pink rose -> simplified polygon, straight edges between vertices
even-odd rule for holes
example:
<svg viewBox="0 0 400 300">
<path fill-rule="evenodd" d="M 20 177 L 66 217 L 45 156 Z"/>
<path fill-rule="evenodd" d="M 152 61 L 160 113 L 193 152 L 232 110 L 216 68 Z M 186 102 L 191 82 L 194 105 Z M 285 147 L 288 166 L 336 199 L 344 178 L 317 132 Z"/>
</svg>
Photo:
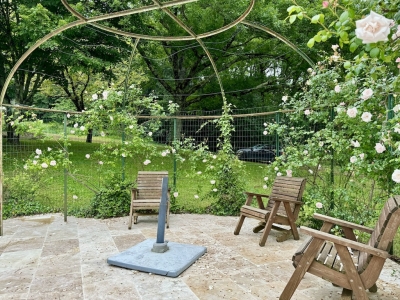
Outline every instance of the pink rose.
<svg viewBox="0 0 400 300">
<path fill-rule="evenodd" d="M 329 6 L 329 2 L 327 1 L 323 1 L 322 4 L 323 8 L 328 8 Z"/>
</svg>

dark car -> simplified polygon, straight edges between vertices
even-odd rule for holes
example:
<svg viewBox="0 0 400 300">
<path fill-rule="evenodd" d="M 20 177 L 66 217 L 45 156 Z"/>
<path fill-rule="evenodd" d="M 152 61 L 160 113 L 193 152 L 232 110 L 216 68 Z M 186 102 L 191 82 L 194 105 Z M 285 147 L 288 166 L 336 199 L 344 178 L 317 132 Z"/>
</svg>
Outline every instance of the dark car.
<svg viewBox="0 0 400 300">
<path fill-rule="evenodd" d="M 262 162 L 269 163 L 274 161 L 275 157 L 276 149 L 271 145 L 263 144 L 259 144 L 254 146 L 253 147 L 240 149 L 237 151 L 237 155 L 240 160 L 258 162 Z"/>
</svg>

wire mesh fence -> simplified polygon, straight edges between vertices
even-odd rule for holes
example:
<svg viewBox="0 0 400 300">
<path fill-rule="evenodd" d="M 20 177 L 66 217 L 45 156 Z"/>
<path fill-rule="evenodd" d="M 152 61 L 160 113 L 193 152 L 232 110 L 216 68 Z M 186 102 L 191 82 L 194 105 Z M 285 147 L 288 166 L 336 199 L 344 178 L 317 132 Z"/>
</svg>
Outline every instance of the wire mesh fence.
<svg viewBox="0 0 400 300">
<path fill-rule="evenodd" d="M 108 127 L 87 129 L 82 125 L 79 113 L 58 112 L 19 107 L 8 106 L 3 127 L 3 170 L 4 174 L 3 191 L 3 218 L 26 214 L 32 214 L 63 211 L 65 215 L 74 214 L 88 206 L 97 194 L 106 188 L 111 177 L 133 183 L 139 170 L 167 170 L 171 176 L 170 185 L 179 193 L 174 206 L 175 212 L 205 212 L 215 199 L 209 196 L 211 189 L 210 183 L 200 176 L 196 177 L 196 173 L 204 172 L 212 161 L 204 160 L 190 166 L 191 152 L 181 152 L 178 158 L 171 150 L 178 144 L 183 143 L 188 137 L 194 145 L 202 144 L 212 153 L 216 153 L 219 147 L 220 130 L 217 126 L 216 120 L 221 116 L 221 111 L 203 112 L 192 112 L 177 116 L 157 118 L 158 125 L 148 138 L 148 145 L 137 145 L 134 134 L 123 128 Z M 246 176 L 246 189 L 266 193 L 264 177 L 267 173 L 267 167 L 284 148 L 284 138 L 266 131 L 265 123 L 286 122 L 285 113 L 281 111 L 248 113 L 244 111 L 233 111 L 233 129 L 231 143 L 234 151 L 240 160 L 244 161 L 244 176 Z M 155 120 L 152 116 L 140 116 L 138 122 L 146 126 Z M 329 171 L 329 163 L 325 166 L 327 175 L 332 171 L 337 183 L 341 176 L 333 169 Z M 311 131 L 319 130 L 313 127 Z M 365 190 L 370 187 L 360 187 Z"/>
<path fill-rule="evenodd" d="M 129 182 L 134 182 L 139 170 L 167 170 L 173 179 L 171 183 L 179 193 L 176 206 L 180 211 L 200 211 L 210 205 L 211 200 L 204 197 L 209 191 L 207 183 L 188 175 L 194 171 L 186 166 L 191 155 L 183 154 L 179 160 L 168 150 L 177 142 L 189 137 L 194 144 L 203 143 L 210 152 L 217 152 L 220 133 L 215 121 L 221 115 L 220 110 L 206 113 L 194 112 L 174 117 L 168 117 L 157 119 L 160 124 L 151 136 L 152 153 L 148 153 L 146 147 L 139 149 L 132 155 L 123 151 L 129 151 L 128 144 L 133 144 L 136 138 L 128 131 L 103 128 L 99 129 L 93 128 L 88 130 L 78 123 L 79 114 L 34 110 L 22 107 L 14 107 L 8 106 L 3 130 L 4 206 L 4 217 L 17 215 L 22 212 L 29 213 L 37 213 L 61 211 L 72 213 L 78 209 L 87 206 L 96 193 L 106 186 L 110 176 L 119 176 Z M 261 113 L 250 117 L 245 114 L 239 114 L 233 119 L 234 131 L 232 137 L 233 149 L 243 161 L 249 162 L 248 168 L 263 168 L 266 163 L 273 161 L 279 146 L 277 137 L 265 134 L 263 123 L 276 121 L 276 113 Z M 262 188 L 263 184 L 262 172 L 257 176 L 253 176 L 248 182 L 248 188 Z M 121 154 L 114 156 L 104 156 L 106 148 L 110 154 L 110 147 Z M 150 117 L 139 117 L 139 122 L 145 123 L 151 121 Z M 206 164 L 195 166 L 199 170 L 204 170 Z M 147 160 L 151 160 L 150 164 L 143 164 Z"/>
</svg>

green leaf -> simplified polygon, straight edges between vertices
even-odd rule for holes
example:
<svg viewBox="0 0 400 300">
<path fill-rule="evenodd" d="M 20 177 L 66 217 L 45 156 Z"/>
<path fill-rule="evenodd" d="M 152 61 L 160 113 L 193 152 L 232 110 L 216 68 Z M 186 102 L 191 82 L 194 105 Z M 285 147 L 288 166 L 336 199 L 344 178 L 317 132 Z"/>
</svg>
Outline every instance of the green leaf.
<svg viewBox="0 0 400 300">
<path fill-rule="evenodd" d="M 349 69 L 351 67 L 351 63 L 348 61 L 347 60 L 344 64 L 344 68 L 347 69 Z"/>
<path fill-rule="evenodd" d="M 319 35 L 315 35 L 314 38 L 315 42 L 319 42 L 317 43 L 321 42 L 321 36 Z"/>
<path fill-rule="evenodd" d="M 302 20 L 304 16 L 302 11 L 301 13 L 300 11 L 300 14 L 299 12 L 297 16 L 298 18 L 298 19 Z"/>
<path fill-rule="evenodd" d="M 296 20 L 297 16 L 298 15 L 291 15 L 289 19 L 289 21 L 291 24 Z"/>
<path fill-rule="evenodd" d="M 307 45 L 310 49 L 311 48 L 314 46 L 315 42 L 314 38 L 312 38 L 308 41 Z"/>
<path fill-rule="evenodd" d="M 350 51 L 353 52 L 358 48 L 358 44 L 354 42 L 350 44 Z"/>
<path fill-rule="evenodd" d="M 340 15 L 339 20 L 341 23 L 344 23 L 347 19 L 348 21 L 349 15 L 348 11 L 345 11 Z"/>
<path fill-rule="evenodd" d="M 315 24 L 318 23 L 319 19 L 320 19 L 320 15 L 316 15 L 312 17 L 311 22 L 311 23 Z"/>
<path fill-rule="evenodd" d="M 380 49 L 378 48 L 374 48 L 370 51 L 370 56 L 373 58 L 379 57 L 378 56 L 380 52 Z"/>
<path fill-rule="evenodd" d="M 289 14 L 290 15 L 294 12 L 300 12 L 301 10 L 302 9 L 298 6 L 293 6 L 295 5 L 291 6 L 288 8 L 287 7 L 287 11 Z"/>
</svg>

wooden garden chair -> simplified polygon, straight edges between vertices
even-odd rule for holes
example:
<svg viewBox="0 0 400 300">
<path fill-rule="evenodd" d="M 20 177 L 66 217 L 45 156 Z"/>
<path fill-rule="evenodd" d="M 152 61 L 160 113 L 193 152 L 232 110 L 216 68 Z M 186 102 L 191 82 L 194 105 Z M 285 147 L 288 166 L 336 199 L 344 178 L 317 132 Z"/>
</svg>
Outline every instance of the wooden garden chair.
<svg viewBox="0 0 400 300">
<path fill-rule="evenodd" d="M 138 216 L 143 215 L 158 215 L 157 210 L 158 212 L 161 200 L 162 186 L 162 178 L 168 177 L 168 171 L 139 171 L 136 182 L 138 187 L 132 188 L 131 193 L 131 202 L 130 211 L 129 224 L 128 228 L 131 229 L 132 225 L 132 217 L 133 219 L 133 223 L 137 224 L 138 220 Z M 169 191 L 168 189 L 167 210 L 167 214 L 166 218 L 167 228 L 169 228 L 169 216 L 170 204 L 169 200 L 170 198 Z"/>
<path fill-rule="evenodd" d="M 291 298 L 306 272 L 313 274 L 343 288 L 342 299 L 351 299 L 353 293 L 357 300 L 368 299 L 366 291 L 377 292 L 376 282 L 384 265 L 385 260 L 390 256 L 388 252 L 391 246 L 400 223 L 400 196 L 394 196 L 389 199 L 384 206 L 374 229 L 318 214 L 313 215 L 324 222 L 320 231 L 302 227 L 301 230 L 311 236 L 297 251 L 293 257 L 293 264 L 296 268 L 280 297 L 281 300 L 287 300 Z M 356 230 L 370 234 L 370 238 L 367 244 L 357 242 L 353 230 Z M 341 227 L 345 237 L 340 237 L 328 233 L 335 224 Z"/>
<path fill-rule="evenodd" d="M 253 218 L 265 223 L 264 231 L 259 242 L 260 247 L 265 245 L 268 235 L 272 228 L 283 231 L 284 229 L 273 224 L 289 225 L 290 229 L 286 231 L 283 235 L 277 238 L 277 241 L 281 242 L 287 239 L 291 233 L 296 240 L 298 240 L 299 236 L 295 222 L 296 222 L 302 202 L 302 197 L 305 187 L 306 179 L 302 178 L 288 177 L 277 177 L 274 182 L 270 195 L 259 194 L 250 192 L 246 192 L 247 198 L 245 205 L 242 206 L 240 210 L 240 217 L 234 232 L 235 235 L 238 235 L 246 217 Z M 255 198 L 257 201 L 258 207 L 250 206 Z M 266 205 L 264 205 L 263 198 L 267 199 Z"/>
</svg>

